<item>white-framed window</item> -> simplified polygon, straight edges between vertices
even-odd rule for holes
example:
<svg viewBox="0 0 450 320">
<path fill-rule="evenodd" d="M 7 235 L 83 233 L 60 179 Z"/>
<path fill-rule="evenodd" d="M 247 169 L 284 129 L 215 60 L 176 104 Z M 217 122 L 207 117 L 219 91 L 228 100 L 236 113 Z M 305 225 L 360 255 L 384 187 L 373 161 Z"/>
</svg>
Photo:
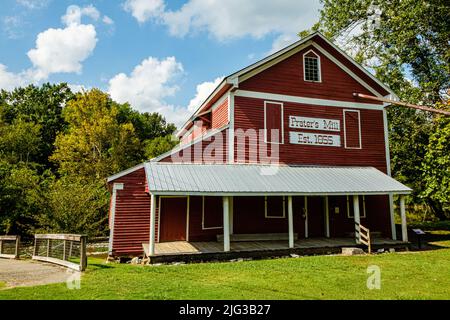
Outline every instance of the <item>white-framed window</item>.
<svg viewBox="0 0 450 320">
<path fill-rule="evenodd" d="M 359 196 L 360 216 L 360 218 L 366 218 L 366 200 L 364 195 L 360 196 Z M 350 218 L 354 218 L 353 201 L 353 196 L 347 196 L 347 217 Z"/>
<path fill-rule="evenodd" d="M 361 125 L 361 116 L 359 110 L 345 109 L 343 111 L 344 142 L 344 147 L 347 149 L 362 149 Z"/>
<path fill-rule="evenodd" d="M 321 82 L 321 69 L 320 56 L 311 49 L 312 50 L 310 50 L 303 54 L 303 69 L 304 81 L 311 82 Z"/>
<path fill-rule="evenodd" d="M 264 198 L 265 204 L 264 209 L 265 207 L 265 218 L 277 218 L 282 219 L 286 217 L 286 200 L 284 196 L 265 196 Z"/>
<path fill-rule="evenodd" d="M 202 230 L 219 229 L 223 228 L 223 209 L 222 197 L 202 196 Z"/>
<path fill-rule="evenodd" d="M 284 144 L 284 121 L 283 123 L 284 116 L 283 103 L 280 102 L 264 101 L 264 142 L 267 143 L 280 144 Z"/>
</svg>

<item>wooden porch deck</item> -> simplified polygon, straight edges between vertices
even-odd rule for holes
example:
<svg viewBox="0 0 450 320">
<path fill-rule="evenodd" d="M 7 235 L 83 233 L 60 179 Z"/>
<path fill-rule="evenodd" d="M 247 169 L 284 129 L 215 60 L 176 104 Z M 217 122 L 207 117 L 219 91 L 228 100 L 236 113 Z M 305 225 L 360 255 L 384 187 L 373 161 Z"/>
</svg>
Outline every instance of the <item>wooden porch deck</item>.
<svg viewBox="0 0 450 320">
<path fill-rule="evenodd" d="M 339 253 L 342 247 L 359 247 L 364 248 L 364 246 L 356 244 L 354 238 L 312 238 L 296 240 L 294 248 L 288 248 L 288 241 L 259 241 L 231 242 L 231 252 L 223 252 L 223 243 L 211 241 L 209 242 L 188 242 L 184 241 L 155 243 L 155 255 L 151 257 L 151 263 L 160 262 L 184 261 L 189 262 L 193 261 L 222 260 L 248 257 L 255 258 L 271 256 L 283 256 L 292 253 L 303 255 L 316 254 Z M 372 245 L 374 249 L 381 248 L 399 248 L 403 249 L 407 248 L 409 244 L 405 242 L 382 238 L 377 238 L 372 240 Z"/>
</svg>

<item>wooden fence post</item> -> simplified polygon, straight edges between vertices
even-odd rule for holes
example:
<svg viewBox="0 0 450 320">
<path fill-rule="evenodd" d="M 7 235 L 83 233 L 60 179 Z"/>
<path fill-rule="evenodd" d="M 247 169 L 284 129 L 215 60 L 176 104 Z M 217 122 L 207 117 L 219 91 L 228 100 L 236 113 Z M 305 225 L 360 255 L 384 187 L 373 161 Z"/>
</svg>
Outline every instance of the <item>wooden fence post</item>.
<svg viewBox="0 0 450 320">
<path fill-rule="evenodd" d="M 80 271 L 84 271 L 86 269 L 87 265 L 87 256 L 86 247 L 87 237 L 85 236 L 81 236 L 80 241 Z"/>
<path fill-rule="evenodd" d="M 67 260 L 66 250 L 66 246 L 67 240 L 62 240 L 64 241 L 63 244 L 63 260 Z"/>
<path fill-rule="evenodd" d="M 15 259 L 19 259 L 20 253 L 20 236 L 17 236 L 16 240 L 15 249 Z"/>
<path fill-rule="evenodd" d="M 33 256 L 37 256 L 38 254 L 38 247 L 37 243 L 38 239 L 36 237 L 35 235 L 35 238 L 33 252 Z"/>
</svg>

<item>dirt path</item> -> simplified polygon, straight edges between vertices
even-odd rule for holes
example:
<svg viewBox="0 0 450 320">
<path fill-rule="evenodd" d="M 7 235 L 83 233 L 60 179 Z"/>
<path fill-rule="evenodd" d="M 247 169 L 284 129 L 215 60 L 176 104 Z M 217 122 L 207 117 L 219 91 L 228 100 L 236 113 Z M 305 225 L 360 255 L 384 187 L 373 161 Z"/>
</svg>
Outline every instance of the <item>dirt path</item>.
<svg viewBox="0 0 450 320">
<path fill-rule="evenodd" d="M 0 282 L 4 282 L 6 284 L 6 288 L 21 286 L 31 286 L 65 282 L 73 275 L 73 271 L 69 271 L 65 268 L 46 263 L 42 263 L 30 260 L 26 260 L 0 259 Z"/>
</svg>

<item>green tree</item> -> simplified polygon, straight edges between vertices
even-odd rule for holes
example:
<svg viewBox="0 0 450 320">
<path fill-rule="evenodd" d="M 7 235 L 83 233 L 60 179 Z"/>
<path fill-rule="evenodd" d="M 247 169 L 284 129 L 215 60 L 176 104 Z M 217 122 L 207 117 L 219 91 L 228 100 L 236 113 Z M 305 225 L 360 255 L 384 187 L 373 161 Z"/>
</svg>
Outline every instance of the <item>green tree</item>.
<svg viewBox="0 0 450 320">
<path fill-rule="evenodd" d="M 62 116 L 62 110 L 66 103 L 74 96 L 66 83 L 58 84 L 50 84 L 46 83 L 39 87 L 32 85 L 22 88 L 18 88 L 10 92 L 2 90 L 0 93 L 0 117 L 6 125 L 11 125 L 18 121 L 29 124 L 33 123 L 40 128 L 39 133 L 39 140 L 33 148 L 39 150 L 28 157 L 28 161 L 42 164 L 43 171 L 50 166 L 49 157 L 52 153 L 54 149 L 54 142 L 57 134 L 65 129 L 66 124 Z"/>
<path fill-rule="evenodd" d="M 176 129 L 175 125 L 171 123 L 167 123 L 164 117 L 157 113 L 147 113 L 149 112 L 141 113 L 138 111 L 131 108 L 129 104 L 126 103 L 124 104 L 117 105 L 118 110 L 117 119 L 119 123 L 132 123 L 135 129 L 136 134 L 142 142 L 143 141 L 150 140 L 155 138 L 173 134 Z"/>
<path fill-rule="evenodd" d="M 40 147 L 42 141 L 41 136 L 41 126 L 36 124 L 33 122 L 27 122 L 20 118 L 16 118 L 12 124 L 3 123 L 0 118 L 0 156 L 12 163 L 24 162 L 27 163 L 32 159 L 38 156 Z"/>
<path fill-rule="evenodd" d="M 145 146 L 145 155 L 147 159 L 151 159 L 160 155 L 174 148 L 178 143 L 178 141 L 174 139 L 173 135 L 169 135 L 165 136 L 157 137 L 151 140 L 147 140 Z"/>
<path fill-rule="evenodd" d="M 424 157 L 423 168 L 423 179 L 425 186 L 422 196 L 429 200 L 433 209 L 437 214 L 440 219 L 450 218 L 450 117 L 440 116 L 435 119 L 437 129 L 430 137 L 427 152 Z M 445 108 L 450 111 L 450 99 Z"/>
<path fill-rule="evenodd" d="M 41 189 L 40 178 L 36 171 L 22 164 L 16 165 L 12 165 L 5 161 L 0 160 L 0 234 L 13 234 L 30 235 L 34 230 L 35 221 L 34 219 L 41 206 Z"/>
<path fill-rule="evenodd" d="M 66 132 L 59 133 L 55 142 L 56 149 L 50 159 L 58 164 L 60 175 L 77 175 L 88 178 L 103 179 L 114 173 L 134 165 L 142 159 L 142 145 L 135 133 L 133 125 L 129 122 L 121 123 L 117 120 L 118 104 L 111 100 L 109 96 L 97 89 L 84 93 L 80 93 L 68 103 L 63 113 L 64 118 L 68 125 Z"/>
<path fill-rule="evenodd" d="M 107 223 L 108 217 L 106 213 L 108 208 L 109 200 L 108 192 L 102 181 L 89 181 L 74 175 L 69 176 L 64 176 L 59 179 L 53 178 L 49 183 L 43 199 L 45 205 L 37 216 L 37 221 L 39 226 L 39 230 L 45 232 L 70 233 L 81 233 L 90 236 L 100 236 L 105 235 L 107 228 Z"/>
</svg>

